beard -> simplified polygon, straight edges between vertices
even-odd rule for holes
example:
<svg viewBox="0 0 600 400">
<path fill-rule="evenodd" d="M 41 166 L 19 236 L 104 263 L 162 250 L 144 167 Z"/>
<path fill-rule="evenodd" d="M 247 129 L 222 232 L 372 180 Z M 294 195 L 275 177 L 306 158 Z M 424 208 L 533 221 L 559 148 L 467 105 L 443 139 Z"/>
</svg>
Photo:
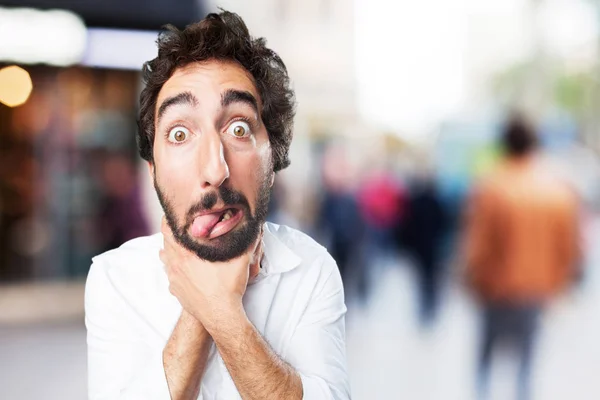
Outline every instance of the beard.
<svg viewBox="0 0 600 400">
<path fill-rule="evenodd" d="M 267 216 L 271 190 L 270 180 L 268 174 L 262 177 L 258 187 L 254 214 L 252 214 L 249 203 L 245 195 L 240 192 L 222 185 L 212 192 L 206 194 L 188 209 L 184 217 L 184 224 L 179 224 L 180 220 L 175 213 L 172 200 L 159 185 L 155 173 L 154 180 L 154 185 L 160 203 L 165 213 L 166 220 L 175 238 L 179 244 L 202 259 L 211 262 L 221 262 L 231 260 L 240 256 L 250 248 L 257 240 Z M 200 242 L 190 235 L 189 231 L 195 217 L 199 212 L 208 211 L 216 205 L 220 198 L 225 207 L 236 206 L 243 214 L 241 221 L 232 230 L 205 243 Z"/>
</svg>

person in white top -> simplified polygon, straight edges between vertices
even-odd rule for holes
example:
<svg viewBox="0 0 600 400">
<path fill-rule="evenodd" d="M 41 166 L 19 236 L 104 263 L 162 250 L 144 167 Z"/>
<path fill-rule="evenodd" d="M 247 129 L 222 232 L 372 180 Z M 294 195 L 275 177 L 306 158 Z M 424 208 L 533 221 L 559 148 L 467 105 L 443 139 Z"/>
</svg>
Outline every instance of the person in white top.
<svg viewBox="0 0 600 400">
<path fill-rule="evenodd" d="M 141 94 L 138 140 L 141 157 L 145 158 L 165 215 L 161 233 L 132 240 L 122 246 L 94 258 L 86 283 L 85 304 L 88 351 L 89 399 L 205 399 L 350 399 L 350 392 L 346 366 L 344 294 L 340 274 L 334 261 L 324 248 L 299 231 L 265 222 L 274 173 L 288 166 L 295 102 L 284 62 L 259 39 L 251 37 L 241 17 L 223 10 L 181 30 L 169 26 L 158 38 L 158 56 L 143 66 L 145 87 Z"/>
</svg>

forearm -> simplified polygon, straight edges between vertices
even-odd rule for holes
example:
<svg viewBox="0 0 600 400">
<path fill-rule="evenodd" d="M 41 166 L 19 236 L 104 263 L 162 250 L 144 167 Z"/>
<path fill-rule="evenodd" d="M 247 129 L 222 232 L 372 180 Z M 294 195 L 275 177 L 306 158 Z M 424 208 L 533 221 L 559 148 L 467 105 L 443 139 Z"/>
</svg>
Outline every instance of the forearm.
<svg viewBox="0 0 600 400">
<path fill-rule="evenodd" d="M 243 400 L 294 399 L 302 399 L 303 393 L 301 379 L 297 372 L 274 352 L 256 329 L 242 312 L 226 324 L 220 324 L 220 327 L 211 333 L 221 356 Z"/>
<path fill-rule="evenodd" d="M 163 364 L 170 393 L 172 400 L 179 400 L 196 399 L 199 393 L 202 376 L 204 372 L 212 340 L 205 328 L 189 313 L 183 310 L 175 328 L 168 342 L 163 351 Z"/>
</svg>

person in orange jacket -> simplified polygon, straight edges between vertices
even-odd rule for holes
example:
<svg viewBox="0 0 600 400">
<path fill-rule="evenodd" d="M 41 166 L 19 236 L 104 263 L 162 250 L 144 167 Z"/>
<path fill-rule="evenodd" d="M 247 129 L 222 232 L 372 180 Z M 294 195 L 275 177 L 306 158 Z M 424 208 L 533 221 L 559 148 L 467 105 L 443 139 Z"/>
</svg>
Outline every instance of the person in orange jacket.
<svg viewBox="0 0 600 400">
<path fill-rule="evenodd" d="M 578 202 L 576 195 L 565 182 L 555 176 L 540 162 L 536 151 L 537 143 L 535 132 L 521 116 L 514 116 L 508 123 L 502 135 L 502 144 L 507 155 L 496 170 L 475 185 L 468 209 L 465 240 L 465 253 L 468 281 L 481 304 L 483 312 L 483 337 L 479 361 L 479 393 L 482 399 L 486 397 L 492 353 L 499 342 L 510 338 L 517 347 L 520 360 L 518 399 L 529 399 L 529 379 L 532 355 L 541 314 L 546 304 L 570 285 L 576 275 L 580 257 L 579 245 Z"/>
</svg>

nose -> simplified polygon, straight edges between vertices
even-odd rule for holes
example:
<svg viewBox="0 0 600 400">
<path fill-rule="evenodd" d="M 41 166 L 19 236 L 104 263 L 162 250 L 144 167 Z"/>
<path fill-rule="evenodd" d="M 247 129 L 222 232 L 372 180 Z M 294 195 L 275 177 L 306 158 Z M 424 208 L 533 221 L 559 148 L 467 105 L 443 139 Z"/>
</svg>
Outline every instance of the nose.
<svg viewBox="0 0 600 400">
<path fill-rule="evenodd" d="M 225 158 L 223 144 L 220 137 L 217 133 L 205 135 L 200 152 L 200 166 L 203 183 L 203 188 L 213 187 L 217 188 L 222 185 L 225 180 L 229 178 L 229 168 Z"/>
</svg>

